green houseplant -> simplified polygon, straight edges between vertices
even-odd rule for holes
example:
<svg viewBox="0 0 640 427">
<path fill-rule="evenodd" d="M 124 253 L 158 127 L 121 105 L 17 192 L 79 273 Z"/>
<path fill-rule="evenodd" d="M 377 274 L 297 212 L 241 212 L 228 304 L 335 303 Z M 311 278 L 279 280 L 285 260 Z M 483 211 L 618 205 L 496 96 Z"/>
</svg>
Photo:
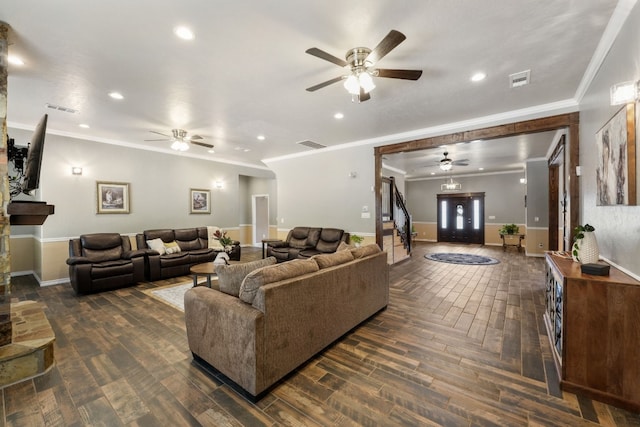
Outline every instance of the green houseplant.
<svg viewBox="0 0 640 427">
<path fill-rule="evenodd" d="M 350 237 L 350 241 L 352 242 L 357 246 L 358 246 L 364 241 L 364 237 L 355 234 L 351 234 Z"/>
<path fill-rule="evenodd" d="M 519 227 L 515 224 L 505 224 L 500 228 L 499 233 L 502 234 L 517 234 L 519 231 Z"/>
<path fill-rule="evenodd" d="M 599 259 L 599 250 L 595 234 L 594 235 L 595 228 L 589 224 L 579 225 L 574 228 L 574 242 L 572 246 L 572 257 L 575 261 L 583 264 L 590 263 L 596 263 Z"/>
</svg>

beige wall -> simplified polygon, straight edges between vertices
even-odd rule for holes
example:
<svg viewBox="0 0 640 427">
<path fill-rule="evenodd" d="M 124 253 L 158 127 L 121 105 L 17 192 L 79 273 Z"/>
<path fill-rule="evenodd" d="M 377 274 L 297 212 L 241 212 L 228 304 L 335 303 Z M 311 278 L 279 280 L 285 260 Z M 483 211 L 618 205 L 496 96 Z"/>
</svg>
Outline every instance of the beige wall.
<svg viewBox="0 0 640 427">
<path fill-rule="evenodd" d="M 413 228 L 417 234 L 415 238 L 416 241 L 422 241 L 437 242 L 437 223 L 431 222 L 412 222 Z"/>
<path fill-rule="evenodd" d="M 527 255 L 532 256 L 543 256 L 545 251 L 549 250 L 548 242 L 549 240 L 549 232 L 548 228 L 538 228 L 530 227 L 527 229 L 526 246 L 526 251 Z"/>
<path fill-rule="evenodd" d="M 11 260 L 11 270 L 12 274 L 30 274 L 35 270 L 34 261 L 34 254 L 36 239 L 32 236 L 19 236 L 10 238 Z"/>
</svg>

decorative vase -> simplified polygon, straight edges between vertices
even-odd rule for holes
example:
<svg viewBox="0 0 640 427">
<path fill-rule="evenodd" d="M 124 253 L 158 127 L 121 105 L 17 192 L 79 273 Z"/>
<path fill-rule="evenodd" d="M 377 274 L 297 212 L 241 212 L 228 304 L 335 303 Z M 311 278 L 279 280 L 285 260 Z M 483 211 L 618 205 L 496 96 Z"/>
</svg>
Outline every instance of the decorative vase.
<svg viewBox="0 0 640 427">
<path fill-rule="evenodd" d="M 596 237 L 594 232 L 584 232 L 584 237 L 576 240 L 576 241 L 573 245 L 572 252 L 573 260 L 582 264 L 597 263 L 599 259 L 599 250 Z"/>
</svg>

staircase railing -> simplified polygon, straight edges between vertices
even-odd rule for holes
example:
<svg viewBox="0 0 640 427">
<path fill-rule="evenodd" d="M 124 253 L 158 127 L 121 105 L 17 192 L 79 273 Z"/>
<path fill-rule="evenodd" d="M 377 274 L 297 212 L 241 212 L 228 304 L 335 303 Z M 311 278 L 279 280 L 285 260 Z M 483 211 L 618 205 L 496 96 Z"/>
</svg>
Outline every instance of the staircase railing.
<svg viewBox="0 0 640 427">
<path fill-rule="evenodd" d="M 382 181 L 383 201 L 382 212 L 383 220 L 392 220 L 399 235 L 408 254 L 411 254 L 412 221 L 411 216 L 406 206 L 404 197 L 395 184 L 395 179 L 392 177 L 387 178 L 383 176 Z"/>
</svg>

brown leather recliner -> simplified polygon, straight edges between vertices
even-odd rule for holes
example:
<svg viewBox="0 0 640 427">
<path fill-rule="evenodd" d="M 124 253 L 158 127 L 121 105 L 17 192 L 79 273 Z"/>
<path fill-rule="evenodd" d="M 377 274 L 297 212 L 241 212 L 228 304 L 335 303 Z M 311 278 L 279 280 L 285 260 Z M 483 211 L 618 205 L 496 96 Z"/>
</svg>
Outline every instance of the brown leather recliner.
<svg viewBox="0 0 640 427">
<path fill-rule="evenodd" d="M 274 256 L 278 262 L 282 262 L 299 258 L 309 258 L 316 254 L 329 253 L 335 252 L 341 242 L 348 243 L 350 234 L 341 229 L 331 228 L 307 227 L 295 227 L 289 231 L 286 239 L 284 241 L 268 242 L 267 256 Z"/>
<path fill-rule="evenodd" d="M 77 239 L 70 239 L 69 244 L 69 257 L 66 262 L 69 267 L 70 282 L 76 294 L 85 294 L 129 286 L 144 280 L 145 260 L 145 250 L 131 250 L 131 245 L 129 237 L 114 233 L 95 233 L 82 235 Z"/>
<path fill-rule="evenodd" d="M 309 258 L 317 254 L 330 253 L 336 252 L 338 247 L 341 242 L 348 243 L 350 234 L 341 229 L 331 228 L 322 228 L 318 240 L 314 248 L 301 250 L 298 255 L 299 258 Z"/>
<path fill-rule="evenodd" d="M 282 262 L 298 258 L 298 255 L 302 250 L 314 248 L 319 239 L 321 228 L 305 227 L 295 227 L 289 231 L 286 239 L 284 241 L 270 242 L 267 249 L 267 256 L 274 256 L 278 262 Z"/>
</svg>

